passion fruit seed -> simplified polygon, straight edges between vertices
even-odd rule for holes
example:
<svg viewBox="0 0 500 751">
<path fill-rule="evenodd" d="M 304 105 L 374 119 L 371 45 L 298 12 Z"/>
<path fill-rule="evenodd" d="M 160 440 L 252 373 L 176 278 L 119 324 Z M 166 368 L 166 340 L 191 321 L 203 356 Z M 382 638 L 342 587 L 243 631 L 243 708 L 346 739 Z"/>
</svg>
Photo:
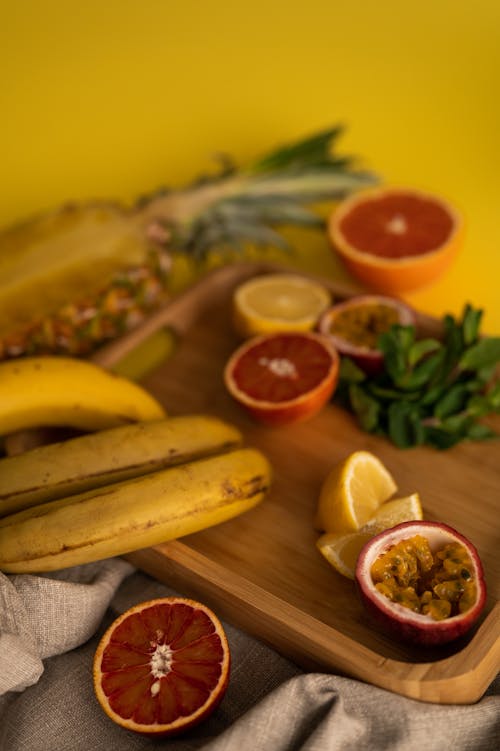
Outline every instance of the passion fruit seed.
<svg viewBox="0 0 500 751">
<path fill-rule="evenodd" d="M 400 316 L 396 307 L 380 304 L 367 304 L 356 307 L 348 307 L 341 311 L 331 320 L 329 333 L 346 340 L 353 345 L 370 349 L 376 349 L 379 335 L 387 331 L 400 321 Z"/>
<path fill-rule="evenodd" d="M 395 544 L 377 558 L 372 565 L 370 571 L 376 589 L 392 601 L 423 615 L 429 615 L 435 620 L 441 620 L 467 611 L 477 599 L 477 588 L 473 573 L 473 565 L 466 548 L 457 542 L 448 543 L 433 554 L 426 538 L 418 534 Z"/>
</svg>

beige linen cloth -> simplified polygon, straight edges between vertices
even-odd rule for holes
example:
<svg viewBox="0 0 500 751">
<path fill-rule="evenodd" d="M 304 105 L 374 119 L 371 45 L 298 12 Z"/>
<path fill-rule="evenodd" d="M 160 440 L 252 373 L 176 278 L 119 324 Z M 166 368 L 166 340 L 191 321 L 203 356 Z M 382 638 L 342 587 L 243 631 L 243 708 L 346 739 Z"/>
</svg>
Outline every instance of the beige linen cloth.
<svg viewBox="0 0 500 751">
<path fill-rule="evenodd" d="M 100 635 L 116 616 L 135 603 L 175 593 L 118 558 L 70 569 L 48 576 L 0 576 L 0 751 L 138 751 L 144 749 L 168 749 L 172 751 L 382 751 L 487 751 L 500 749 L 500 681 L 497 677 L 479 703 L 469 706 L 446 706 L 417 702 L 347 678 L 325 673 L 306 673 L 258 641 L 225 623 L 233 660 L 230 685 L 221 705 L 203 725 L 176 739 L 148 739 L 123 730 L 106 717 L 94 697 L 92 685 L 92 660 Z"/>
</svg>

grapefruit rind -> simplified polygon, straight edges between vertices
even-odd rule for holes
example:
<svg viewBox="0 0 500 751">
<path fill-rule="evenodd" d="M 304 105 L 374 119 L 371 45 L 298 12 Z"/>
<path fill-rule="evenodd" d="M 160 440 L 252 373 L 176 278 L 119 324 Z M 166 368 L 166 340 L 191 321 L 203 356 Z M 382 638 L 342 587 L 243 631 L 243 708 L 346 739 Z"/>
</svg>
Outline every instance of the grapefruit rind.
<svg viewBox="0 0 500 751">
<path fill-rule="evenodd" d="M 413 291 L 429 284 L 443 275 L 451 266 L 463 244 L 464 232 L 464 222 L 462 214 L 445 199 L 421 190 L 395 186 L 393 187 L 381 187 L 363 190 L 353 194 L 341 202 L 328 217 L 327 226 L 327 234 L 333 248 L 337 253 L 347 269 L 355 278 L 374 291 L 384 294 L 395 294 Z M 354 208 L 368 200 L 377 199 L 385 195 L 402 193 L 430 200 L 442 206 L 452 219 L 453 228 L 446 242 L 435 249 L 418 255 L 395 258 L 384 258 L 357 248 L 348 241 L 341 230 L 342 221 Z"/>
</svg>

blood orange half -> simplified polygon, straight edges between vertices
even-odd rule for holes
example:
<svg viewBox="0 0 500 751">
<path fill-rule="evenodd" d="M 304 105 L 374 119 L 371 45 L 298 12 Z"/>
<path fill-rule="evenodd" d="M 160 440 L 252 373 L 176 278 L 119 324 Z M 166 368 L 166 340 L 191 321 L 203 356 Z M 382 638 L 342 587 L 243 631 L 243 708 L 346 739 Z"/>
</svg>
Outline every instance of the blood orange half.
<svg viewBox="0 0 500 751">
<path fill-rule="evenodd" d="M 330 216 L 328 223 L 328 235 L 333 246 L 348 270 L 358 279 L 373 290 L 388 294 L 395 294 L 416 289 L 435 280 L 448 269 L 462 244 L 463 234 L 463 221 L 457 210 L 441 197 L 414 189 L 394 187 L 379 187 L 354 194 L 340 203 Z"/>
<path fill-rule="evenodd" d="M 339 372 L 339 354 L 326 337 L 314 332 L 281 332 L 252 338 L 235 351 L 227 363 L 224 372 L 224 381 L 229 392 L 255 419 L 272 426 L 284 425 L 306 419 L 316 414 L 332 396 L 337 385 Z"/>
<path fill-rule="evenodd" d="M 170 597 L 153 600 L 134 606 L 115 620 L 103 636 L 95 653 L 93 671 L 95 693 L 102 708 L 111 719 L 126 729 L 151 736 L 165 736 L 178 734 L 202 721 L 214 710 L 223 697 L 229 680 L 230 662 L 230 651 L 221 623 L 208 607 L 192 600 L 178 597 Z"/>
</svg>

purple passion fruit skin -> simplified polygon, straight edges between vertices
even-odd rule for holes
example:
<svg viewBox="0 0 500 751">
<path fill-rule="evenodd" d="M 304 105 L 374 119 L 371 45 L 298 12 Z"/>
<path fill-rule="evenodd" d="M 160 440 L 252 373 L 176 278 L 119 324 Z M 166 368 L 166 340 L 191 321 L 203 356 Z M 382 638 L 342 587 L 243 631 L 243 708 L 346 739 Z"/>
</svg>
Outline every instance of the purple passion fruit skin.
<svg viewBox="0 0 500 751">
<path fill-rule="evenodd" d="M 345 301 L 336 304 L 327 309 L 321 316 L 318 323 L 318 330 L 329 338 L 339 353 L 350 358 L 368 375 L 376 375 L 383 370 L 383 353 L 375 347 L 379 334 L 389 329 L 393 324 L 414 325 L 416 317 L 412 309 L 402 302 L 394 298 L 377 295 L 358 295 Z"/>
<path fill-rule="evenodd" d="M 478 620 L 486 604 L 486 587 L 483 568 L 476 549 L 473 544 L 453 528 L 437 522 L 411 521 L 402 523 L 375 536 L 365 544 L 358 558 L 355 575 L 356 587 L 362 603 L 370 616 L 386 633 L 399 640 L 429 647 L 441 645 L 454 640 L 466 634 Z M 472 568 L 472 576 L 476 585 L 476 594 L 474 602 L 466 611 L 437 621 L 430 615 L 415 612 L 399 603 L 391 601 L 387 596 L 378 591 L 373 580 L 371 570 L 375 561 L 392 547 L 403 540 L 408 540 L 417 535 L 426 538 L 433 553 L 450 543 L 457 543 L 465 548 L 468 554 Z"/>
</svg>

